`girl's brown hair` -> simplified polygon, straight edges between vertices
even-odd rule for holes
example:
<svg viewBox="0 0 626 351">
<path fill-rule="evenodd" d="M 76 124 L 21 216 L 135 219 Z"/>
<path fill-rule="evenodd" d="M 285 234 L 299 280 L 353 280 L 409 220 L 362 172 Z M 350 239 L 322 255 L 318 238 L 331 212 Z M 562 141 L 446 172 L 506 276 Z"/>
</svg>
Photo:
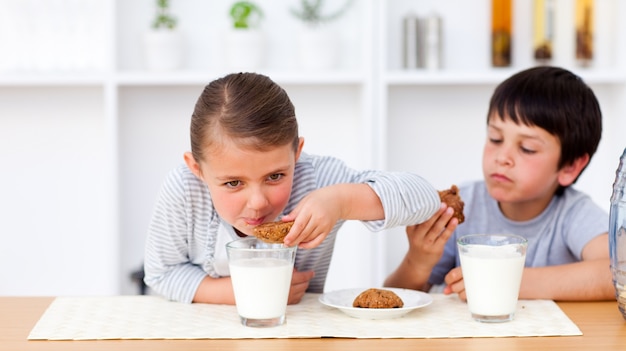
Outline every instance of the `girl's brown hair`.
<svg viewBox="0 0 626 351">
<path fill-rule="evenodd" d="M 197 101 L 192 116 L 190 128 L 190 135 L 192 154 L 197 162 L 202 161 L 206 150 L 219 144 L 223 136 L 236 140 L 240 145 L 258 150 L 266 150 L 291 143 L 296 151 L 298 144 L 298 127 L 295 115 L 295 109 L 285 90 L 266 76 L 254 73 L 234 73 L 215 80 L 206 86 Z"/>
</svg>

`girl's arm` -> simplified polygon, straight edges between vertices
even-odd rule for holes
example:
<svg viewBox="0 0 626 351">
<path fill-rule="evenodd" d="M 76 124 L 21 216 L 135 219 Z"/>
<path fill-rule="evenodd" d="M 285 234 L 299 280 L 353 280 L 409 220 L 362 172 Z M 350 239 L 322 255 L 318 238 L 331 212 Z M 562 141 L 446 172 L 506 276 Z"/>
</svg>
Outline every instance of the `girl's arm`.
<svg viewBox="0 0 626 351">
<path fill-rule="evenodd" d="M 384 211 L 380 199 L 373 189 L 367 184 L 351 184 L 345 183 L 332 185 L 315 190 L 305 197 L 289 215 L 283 217 L 283 221 L 295 220 L 294 224 L 284 240 L 285 245 L 300 244 L 300 248 L 309 249 L 318 246 L 325 238 L 339 220 L 379 220 L 384 219 Z"/>
<path fill-rule="evenodd" d="M 199 285 L 195 293 L 193 300 L 194 303 L 201 303 L 224 304 L 234 305 L 235 301 L 231 278 L 229 277 L 213 278 L 207 275 Z M 288 300 L 288 304 L 295 304 L 300 302 L 304 295 L 309 285 L 310 280 L 314 277 L 314 271 L 308 271 L 300 272 L 294 269 L 291 284 Z"/>
</svg>

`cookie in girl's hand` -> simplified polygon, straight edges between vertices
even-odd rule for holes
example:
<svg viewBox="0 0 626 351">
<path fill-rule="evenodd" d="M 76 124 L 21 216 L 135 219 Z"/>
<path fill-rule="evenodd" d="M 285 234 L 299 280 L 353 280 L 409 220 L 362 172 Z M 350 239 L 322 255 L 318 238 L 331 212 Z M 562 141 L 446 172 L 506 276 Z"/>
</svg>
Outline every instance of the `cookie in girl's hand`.
<svg viewBox="0 0 626 351">
<path fill-rule="evenodd" d="M 272 222 L 264 223 L 253 228 L 253 235 L 263 241 L 269 243 L 282 243 L 285 237 L 289 232 L 294 222 L 293 221 L 287 222 L 283 222 L 280 221 L 276 222 Z"/>
</svg>

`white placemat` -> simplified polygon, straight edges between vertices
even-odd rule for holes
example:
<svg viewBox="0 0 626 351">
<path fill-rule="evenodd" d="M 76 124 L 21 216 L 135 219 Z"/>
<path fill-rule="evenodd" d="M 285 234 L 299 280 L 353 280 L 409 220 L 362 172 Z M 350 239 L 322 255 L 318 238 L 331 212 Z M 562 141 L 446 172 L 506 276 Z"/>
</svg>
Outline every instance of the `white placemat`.
<svg viewBox="0 0 626 351">
<path fill-rule="evenodd" d="M 287 324 L 272 328 L 254 328 L 242 326 L 234 305 L 186 304 L 168 301 L 156 296 L 68 297 L 58 297 L 50 305 L 27 337 L 31 340 L 84 340 L 107 339 L 214 339 L 245 338 L 308 338 L 331 337 L 358 338 L 449 338 L 472 337 L 513 337 L 583 335 L 580 330 L 552 300 L 520 300 L 514 321 L 496 324 L 479 323 L 471 319 L 466 304 L 453 295 L 432 294 L 434 300 L 431 305 L 415 310 L 400 318 L 381 320 L 366 320 L 353 318 L 336 309 L 321 304 L 318 300 L 320 294 L 307 294 L 299 304 L 287 306 Z"/>
</svg>

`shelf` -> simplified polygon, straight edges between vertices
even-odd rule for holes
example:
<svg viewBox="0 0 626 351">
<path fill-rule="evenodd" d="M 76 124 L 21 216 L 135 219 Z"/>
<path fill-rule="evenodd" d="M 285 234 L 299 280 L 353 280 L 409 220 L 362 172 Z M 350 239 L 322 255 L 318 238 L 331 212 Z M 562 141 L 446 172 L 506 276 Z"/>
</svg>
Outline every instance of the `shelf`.
<svg viewBox="0 0 626 351">
<path fill-rule="evenodd" d="M 107 75 L 101 72 L 91 73 L 57 72 L 32 72 L 24 73 L 4 72 L 0 74 L 0 87 L 31 86 L 52 86 L 59 87 L 66 86 L 70 87 L 83 86 L 102 86 L 107 80 Z"/>
<path fill-rule="evenodd" d="M 230 72 L 204 71 L 187 71 L 165 72 L 133 71 L 127 71 L 117 74 L 116 80 L 120 86 L 142 86 L 157 85 L 168 86 L 201 85 L 207 84 L 214 79 L 229 73 Z M 366 74 L 359 72 L 348 72 L 340 71 L 318 72 L 278 71 L 264 71 L 262 70 L 258 72 L 268 76 L 279 84 L 300 85 L 354 85 L 363 84 L 365 80 Z"/>
<path fill-rule="evenodd" d="M 101 86 L 107 83 L 116 84 L 120 86 L 180 86 L 205 85 L 214 79 L 225 75 L 230 72 L 203 71 L 151 72 L 147 71 L 127 71 L 112 74 L 96 73 L 6 73 L 0 74 L 0 87 L 31 86 Z M 259 71 L 280 84 L 297 85 L 360 85 L 366 83 L 366 74 L 358 72 L 346 72 L 340 71 L 318 72 L 276 71 Z"/>
<path fill-rule="evenodd" d="M 516 68 L 504 68 L 502 69 L 493 69 L 481 71 L 412 71 L 404 70 L 390 71 L 383 75 L 383 80 L 387 85 L 394 86 L 429 85 L 493 85 L 501 82 L 522 69 Z M 573 72 L 580 76 L 589 84 L 622 84 L 626 82 L 626 75 L 607 70 L 591 70 L 580 69 Z"/>
<path fill-rule="evenodd" d="M 176 86 L 205 85 L 214 79 L 227 74 L 227 72 L 203 71 L 152 72 L 146 71 L 127 71 L 114 74 L 96 73 L 12 73 L 0 75 L 0 87 L 27 86 L 101 86 L 107 83 L 112 83 L 121 86 Z M 520 70 L 507 68 L 481 71 L 412 71 L 404 70 L 390 71 L 382 75 L 381 83 L 391 86 L 434 85 L 489 85 L 498 84 Z M 259 71 L 280 84 L 295 85 L 360 85 L 366 83 L 367 79 L 366 75 L 360 72 L 348 72 L 340 71 L 318 72 L 276 71 Z M 607 70 L 582 70 L 574 71 L 579 75 L 589 84 L 622 84 L 626 82 L 626 74 Z"/>
</svg>

